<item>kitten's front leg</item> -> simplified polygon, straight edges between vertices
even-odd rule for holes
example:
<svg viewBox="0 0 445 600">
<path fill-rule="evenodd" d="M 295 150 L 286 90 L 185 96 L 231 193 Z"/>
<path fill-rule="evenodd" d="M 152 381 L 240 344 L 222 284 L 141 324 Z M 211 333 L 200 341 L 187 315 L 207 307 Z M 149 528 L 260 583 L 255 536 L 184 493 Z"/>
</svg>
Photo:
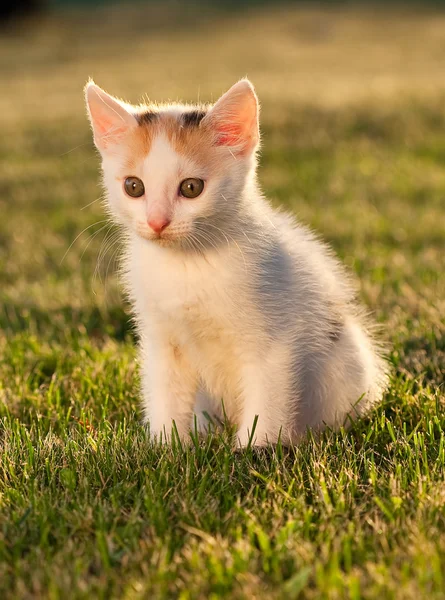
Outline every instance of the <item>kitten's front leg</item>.
<svg viewBox="0 0 445 600">
<path fill-rule="evenodd" d="M 241 418 L 239 424 L 237 436 L 238 440 L 238 445 L 242 448 L 247 447 L 249 443 L 253 446 L 263 446 L 277 441 L 277 436 L 271 420 L 270 401 L 269 395 L 264 375 L 264 370 L 261 366 L 249 365 L 244 367 L 242 379 L 243 385 L 243 392 L 240 397 L 241 407 Z"/>
<path fill-rule="evenodd" d="M 290 430 L 291 414 L 288 400 L 290 396 L 286 355 L 286 348 L 276 345 L 263 359 L 256 358 L 245 364 L 242 369 L 242 392 L 240 398 L 241 417 L 239 421 L 238 434 L 238 445 L 245 448 L 249 443 L 253 446 L 265 446 L 271 444 L 275 444 L 280 440 L 284 443 L 288 443 L 291 438 Z"/>
<path fill-rule="evenodd" d="M 252 401 L 247 401 L 243 416 L 239 426 L 237 436 L 238 446 L 241 448 L 246 448 L 250 444 L 253 446 L 264 446 L 277 441 L 268 429 L 264 422 L 266 417 L 264 407 L 260 408 L 258 405 L 258 399 L 255 399 L 255 407 L 252 407 Z"/>
<path fill-rule="evenodd" d="M 191 418 L 197 386 L 197 378 L 196 373 L 183 353 L 180 347 L 173 342 L 170 337 L 157 335 L 145 341 L 142 348 L 142 381 L 144 420 L 150 427 L 150 434 L 158 440 L 167 441 L 171 440 L 173 421 L 179 436 L 183 440 L 187 440 L 190 429 Z"/>
</svg>

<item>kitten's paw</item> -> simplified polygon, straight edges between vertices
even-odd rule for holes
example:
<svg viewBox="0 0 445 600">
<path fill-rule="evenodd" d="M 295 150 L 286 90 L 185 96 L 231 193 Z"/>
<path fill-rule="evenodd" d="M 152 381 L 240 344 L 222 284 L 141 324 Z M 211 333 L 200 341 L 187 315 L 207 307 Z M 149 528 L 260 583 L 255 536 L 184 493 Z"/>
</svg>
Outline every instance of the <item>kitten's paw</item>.
<svg viewBox="0 0 445 600">
<path fill-rule="evenodd" d="M 161 426 L 155 427 L 147 421 L 146 424 L 150 440 L 157 444 L 165 444 L 169 445 L 179 440 L 181 444 L 192 444 L 191 431 L 189 428 L 179 429 L 173 425 L 167 426 Z"/>
<path fill-rule="evenodd" d="M 253 434 L 246 428 L 240 428 L 237 434 L 237 444 L 238 448 L 243 449 L 249 447 L 264 447 L 269 444 L 266 433 L 263 433 L 254 431 Z"/>
</svg>

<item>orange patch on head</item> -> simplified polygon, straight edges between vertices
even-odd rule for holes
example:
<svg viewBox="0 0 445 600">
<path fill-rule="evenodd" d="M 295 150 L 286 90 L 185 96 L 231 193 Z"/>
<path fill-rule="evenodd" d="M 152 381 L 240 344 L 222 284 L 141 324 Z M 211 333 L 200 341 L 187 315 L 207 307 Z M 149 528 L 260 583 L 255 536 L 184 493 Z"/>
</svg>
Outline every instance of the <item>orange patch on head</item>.
<svg viewBox="0 0 445 600">
<path fill-rule="evenodd" d="M 159 125 L 174 149 L 178 154 L 188 157 L 198 163 L 208 165 L 212 160 L 212 149 L 214 149 L 213 136 L 207 129 L 200 126 L 200 120 L 193 118 L 192 122 L 188 122 L 188 116 L 191 112 L 196 113 L 201 111 L 206 112 L 200 107 L 193 107 L 178 114 L 169 112 L 161 113 L 161 117 Z"/>
<path fill-rule="evenodd" d="M 132 131 L 125 141 L 125 146 L 127 147 L 126 158 L 124 163 L 126 168 L 130 171 L 135 169 L 137 164 L 141 162 L 146 157 L 150 151 L 153 140 L 159 131 L 159 117 L 157 114 L 155 119 L 144 119 L 144 111 L 135 115 L 138 122 L 138 126 Z"/>
<path fill-rule="evenodd" d="M 136 114 L 138 125 L 125 140 L 125 144 L 128 148 L 125 166 L 131 170 L 149 154 L 154 138 L 159 135 L 165 135 L 177 153 L 193 158 L 200 154 L 205 157 L 206 151 L 200 152 L 204 144 L 208 151 L 211 144 L 211 135 L 199 128 L 199 120 L 195 118 L 188 121 L 182 117 L 201 111 L 205 114 L 202 108 L 191 107 L 189 111 L 173 111 L 171 105 L 167 105 L 154 108 L 145 106 L 140 108 Z"/>
</svg>

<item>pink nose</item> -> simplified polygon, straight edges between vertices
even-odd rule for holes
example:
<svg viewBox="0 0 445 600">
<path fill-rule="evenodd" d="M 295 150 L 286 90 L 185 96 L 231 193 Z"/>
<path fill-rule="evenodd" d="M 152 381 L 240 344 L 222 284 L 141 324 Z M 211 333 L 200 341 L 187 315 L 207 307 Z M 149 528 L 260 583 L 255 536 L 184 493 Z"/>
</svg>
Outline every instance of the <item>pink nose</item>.
<svg viewBox="0 0 445 600">
<path fill-rule="evenodd" d="M 162 232 L 171 222 L 171 220 L 166 217 L 162 218 L 157 218 L 149 219 L 147 222 L 149 226 L 154 232 L 158 234 Z"/>
</svg>

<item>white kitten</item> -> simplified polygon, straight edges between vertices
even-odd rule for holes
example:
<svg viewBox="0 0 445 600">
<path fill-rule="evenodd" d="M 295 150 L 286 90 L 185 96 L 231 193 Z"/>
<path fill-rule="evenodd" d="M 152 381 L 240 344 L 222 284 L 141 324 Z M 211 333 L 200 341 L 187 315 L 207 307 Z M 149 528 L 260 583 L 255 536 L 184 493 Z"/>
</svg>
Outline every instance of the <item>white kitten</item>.
<svg viewBox="0 0 445 600">
<path fill-rule="evenodd" d="M 340 264 L 312 234 L 288 216 L 274 210 L 263 198 L 256 179 L 256 153 L 259 143 L 258 102 L 250 81 L 240 80 L 212 106 L 162 105 L 132 107 L 110 96 L 90 81 L 85 92 L 96 145 L 102 155 L 104 180 L 111 212 L 127 233 L 125 280 L 137 319 L 141 343 L 142 380 L 144 413 L 153 435 L 165 439 L 171 435 L 173 420 L 180 436 L 187 439 L 195 415 L 202 428 L 208 423 L 203 413 L 222 417 L 222 400 L 225 414 L 238 428 L 239 443 L 244 446 L 251 440 L 259 445 L 282 439 L 284 443 L 297 442 L 309 427 L 338 426 L 363 413 L 380 400 L 387 383 L 387 368 L 354 302 L 353 292 Z M 257 415 L 257 425 L 252 435 L 252 427 Z"/>
</svg>

